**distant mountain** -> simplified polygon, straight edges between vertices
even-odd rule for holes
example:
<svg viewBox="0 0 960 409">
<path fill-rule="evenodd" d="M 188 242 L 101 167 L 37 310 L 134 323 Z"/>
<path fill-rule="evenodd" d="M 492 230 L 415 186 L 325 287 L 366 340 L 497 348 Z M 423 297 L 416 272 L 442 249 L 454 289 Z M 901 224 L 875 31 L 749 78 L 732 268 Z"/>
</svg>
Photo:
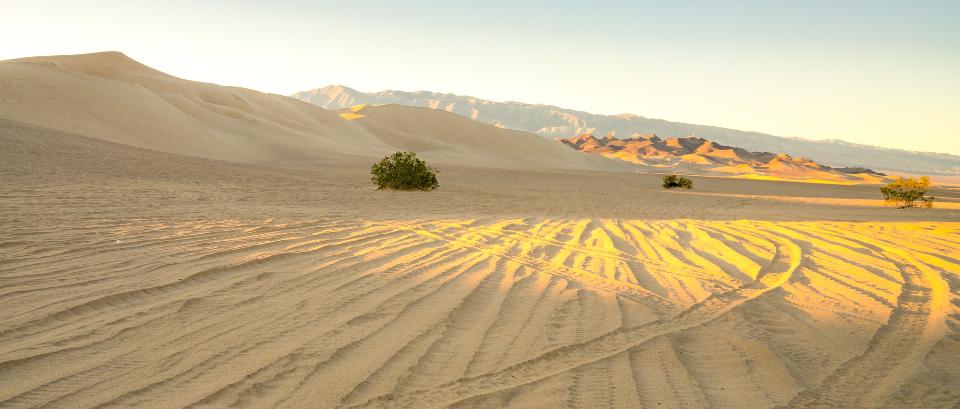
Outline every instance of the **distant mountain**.
<svg viewBox="0 0 960 409">
<path fill-rule="evenodd" d="M 653 134 L 641 135 L 626 139 L 620 139 L 609 136 L 598 138 L 588 133 L 575 137 L 557 140 L 566 145 L 577 150 L 625 161 L 646 167 L 684 173 L 717 174 L 759 179 L 779 179 L 821 182 L 876 183 L 885 180 L 885 175 L 866 168 L 835 168 L 819 164 L 810 159 L 793 157 L 789 155 L 764 152 L 752 152 L 741 148 L 725 146 L 699 137 L 671 138 L 663 139 Z"/>
<path fill-rule="evenodd" d="M 716 127 L 673 122 L 630 114 L 610 115 L 599 115 L 547 105 L 539 105 L 516 102 L 496 102 L 472 97 L 422 91 L 415 92 L 389 91 L 365 93 L 344 86 L 336 85 L 293 94 L 293 97 L 329 109 L 338 109 L 361 104 L 399 104 L 444 110 L 501 127 L 532 132 L 548 138 L 563 138 L 588 133 L 629 137 L 634 135 L 652 133 L 667 136 L 683 136 L 698 135 L 722 144 L 741 147 L 753 151 L 786 152 L 793 155 L 817 158 L 821 163 L 844 167 L 862 167 L 923 174 L 960 175 L 960 156 L 940 153 L 917 152 L 858 144 L 837 140 L 813 140 L 775 136 L 767 134 Z"/>
</svg>

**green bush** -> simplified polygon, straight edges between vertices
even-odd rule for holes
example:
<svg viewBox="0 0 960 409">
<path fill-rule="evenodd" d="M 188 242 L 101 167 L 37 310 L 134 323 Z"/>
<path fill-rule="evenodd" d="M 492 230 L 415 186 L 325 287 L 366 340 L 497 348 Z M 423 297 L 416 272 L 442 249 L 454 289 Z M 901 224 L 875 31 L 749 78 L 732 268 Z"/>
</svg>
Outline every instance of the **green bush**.
<svg viewBox="0 0 960 409">
<path fill-rule="evenodd" d="M 900 208 L 917 207 L 931 208 L 935 197 L 926 195 L 930 182 L 929 177 L 923 176 L 918 179 L 897 177 L 894 181 L 889 183 L 881 188 L 881 192 L 888 204 L 894 205 Z"/>
<path fill-rule="evenodd" d="M 691 189 L 693 186 L 692 180 L 673 174 L 675 175 L 668 175 L 663 177 L 663 187 L 669 189 L 678 187 L 687 189 Z"/>
<path fill-rule="evenodd" d="M 429 167 L 424 161 L 417 158 L 415 152 L 397 152 L 384 158 L 378 163 L 371 166 L 372 181 L 377 185 L 378 189 L 413 190 L 429 191 L 438 188 L 438 182 L 435 174 L 436 170 Z"/>
</svg>

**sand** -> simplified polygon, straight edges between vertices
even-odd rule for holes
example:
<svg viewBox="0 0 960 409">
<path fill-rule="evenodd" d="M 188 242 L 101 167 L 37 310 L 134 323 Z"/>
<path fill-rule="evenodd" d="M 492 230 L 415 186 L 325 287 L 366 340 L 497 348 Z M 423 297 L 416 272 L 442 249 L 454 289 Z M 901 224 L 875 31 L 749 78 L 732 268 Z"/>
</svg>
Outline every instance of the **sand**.
<svg viewBox="0 0 960 409">
<path fill-rule="evenodd" d="M 883 206 L 876 185 L 845 186 L 697 177 L 692 192 L 659 189 L 660 175 L 622 172 L 594 159 L 558 160 L 530 152 L 531 162 L 522 161 L 526 145 L 484 144 L 481 135 L 513 135 L 410 108 L 365 107 L 349 122 L 334 112 L 307 115 L 384 149 L 417 142 L 432 146 L 441 188 L 430 193 L 376 191 L 369 180 L 369 166 L 381 152 L 367 153 L 333 133 L 321 133 L 325 149 L 260 154 L 261 146 L 279 146 L 256 127 L 249 154 L 224 159 L 215 155 L 244 149 L 201 149 L 193 154 L 152 145 L 159 134 L 96 133 L 107 124 L 80 105 L 49 117 L 8 114 L 16 108 L 0 104 L 0 208 L 0 407 L 412 407 L 543 408 L 568 407 L 956 407 L 960 397 L 960 191 L 938 188 L 939 204 L 933 209 L 895 209 Z M 316 142 L 308 131 L 282 134 L 307 148 Z M 85 123 L 72 129 L 57 118 L 67 117 Z M 189 117 L 197 130 L 218 126 Z M 477 154 L 465 164 L 454 164 L 470 151 Z"/>
<path fill-rule="evenodd" d="M 346 117 L 292 98 L 245 89 L 191 81 L 174 77 L 145 66 L 120 53 L 109 52 L 70 56 L 37 57 L 0 62 L 1 118 L 81 135 L 96 139 L 165 152 L 244 163 L 286 162 L 336 159 L 345 155 L 382 156 L 400 150 L 416 151 L 421 157 L 440 163 L 514 169 L 552 169 L 609 170 L 624 168 L 615 161 L 580 154 L 556 143 L 528 133 L 502 129 L 443 111 L 399 106 L 361 107 Z"/>
</svg>

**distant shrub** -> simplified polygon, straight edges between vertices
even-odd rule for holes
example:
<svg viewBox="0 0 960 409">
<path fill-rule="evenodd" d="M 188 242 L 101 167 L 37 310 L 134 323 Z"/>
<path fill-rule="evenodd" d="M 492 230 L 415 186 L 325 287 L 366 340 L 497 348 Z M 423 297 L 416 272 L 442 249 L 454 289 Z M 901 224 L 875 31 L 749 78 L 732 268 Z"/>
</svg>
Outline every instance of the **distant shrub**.
<svg viewBox="0 0 960 409">
<path fill-rule="evenodd" d="M 415 152 L 397 152 L 389 156 L 385 157 L 378 163 L 371 166 L 372 181 L 377 185 L 378 189 L 413 190 L 429 191 L 438 188 L 438 182 L 435 174 L 436 170 L 429 167 L 424 161 L 417 158 Z"/>
<path fill-rule="evenodd" d="M 692 180 L 675 174 L 673 175 L 668 175 L 663 177 L 663 182 L 662 186 L 667 189 L 679 187 L 681 188 L 690 189 L 692 188 L 693 184 Z"/>
<path fill-rule="evenodd" d="M 923 176 L 918 179 L 897 177 L 894 181 L 889 183 L 881 188 L 881 192 L 888 204 L 894 205 L 900 208 L 917 207 L 922 207 L 931 208 L 935 197 L 925 195 L 930 184 L 929 177 Z"/>
</svg>

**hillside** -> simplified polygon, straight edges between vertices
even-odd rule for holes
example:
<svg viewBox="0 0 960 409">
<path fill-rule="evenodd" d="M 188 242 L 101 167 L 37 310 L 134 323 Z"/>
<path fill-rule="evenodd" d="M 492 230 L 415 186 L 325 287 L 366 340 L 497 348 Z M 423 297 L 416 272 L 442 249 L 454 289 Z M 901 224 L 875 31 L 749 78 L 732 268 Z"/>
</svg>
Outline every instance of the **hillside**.
<svg viewBox="0 0 960 409">
<path fill-rule="evenodd" d="M 0 118 L 146 149 L 205 158 L 248 163 L 327 161 L 347 155 L 375 158 L 397 150 L 411 150 L 434 162 L 473 166 L 518 169 L 614 170 L 617 163 L 574 152 L 531 134 L 478 123 L 446 112 L 400 106 L 384 106 L 367 109 L 361 117 L 353 120 L 292 98 L 245 89 L 184 80 L 147 67 L 118 52 L 78 55 L 34 57 L 0 62 L 0 85 L 4 98 L 0 99 Z"/>
<path fill-rule="evenodd" d="M 825 166 L 806 158 L 795 158 L 789 155 L 764 152 L 752 152 L 741 148 L 725 146 L 702 138 L 691 137 L 662 139 L 654 134 L 642 135 L 627 139 L 618 139 L 610 136 L 598 138 L 589 133 L 580 136 L 558 140 L 565 145 L 577 150 L 657 169 L 689 173 L 732 175 L 745 178 L 795 180 L 813 182 L 881 183 L 886 175 L 866 168 L 836 168 Z"/>
<path fill-rule="evenodd" d="M 612 134 L 622 137 L 651 133 L 677 137 L 698 135 L 725 145 L 738 146 L 753 151 L 786 152 L 792 155 L 817 158 L 821 163 L 841 167 L 865 167 L 903 172 L 948 175 L 960 175 L 960 156 L 940 153 L 918 152 L 856 144 L 835 139 L 821 140 L 781 137 L 757 132 L 743 131 L 717 127 L 673 122 L 630 114 L 602 115 L 547 105 L 530 104 L 518 102 L 497 102 L 471 97 L 425 91 L 409 92 L 391 90 L 372 93 L 367 93 L 339 85 L 332 86 L 296 93 L 293 97 L 329 109 L 343 108 L 359 104 L 396 104 L 425 107 L 443 110 L 502 127 L 536 133 L 547 138 L 567 137 L 591 132 L 598 135 Z"/>
</svg>

